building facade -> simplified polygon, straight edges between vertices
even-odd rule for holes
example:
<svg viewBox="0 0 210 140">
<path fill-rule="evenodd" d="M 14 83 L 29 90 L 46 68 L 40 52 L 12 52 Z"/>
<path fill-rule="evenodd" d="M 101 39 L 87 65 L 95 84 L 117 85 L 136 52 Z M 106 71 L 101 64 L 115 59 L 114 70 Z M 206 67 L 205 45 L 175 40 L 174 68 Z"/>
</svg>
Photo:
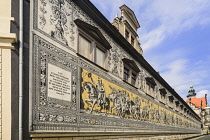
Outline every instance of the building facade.
<svg viewBox="0 0 210 140">
<path fill-rule="evenodd" d="M 7 140 L 11 139 L 11 134 L 12 136 L 11 129 L 11 121 L 12 117 L 11 110 L 11 49 L 14 49 L 14 46 L 11 44 L 16 42 L 16 34 L 10 32 L 11 22 L 15 20 L 14 19 L 11 15 L 11 0 L 1 0 L 0 3 L 0 140 Z"/>
<path fill-rule="evenodd" d="M 207 95 L 205 95 L 205 97 L 198 98 L 196 97 L 195 88 L 194 90 L 193 86 L 191 86 L 188 92 L 186 103 L 194 110 L 197 115 L 201 117 L 201 111 L 207 107 Z"/>
<path fill-rule="evenodd" d="M 203 134 L 207 134 L 209 133 L 210 119 L 210 108 L 206 105 L 208 105 L 207 100 L 207 94 L 205 94 L 205 97 L 197 98 L 196 95 L 195 89 L 191 86 L 188 92 L 186 103 L 191 107 L 194 111 L 201 119 L 202 125 L 201 123 L 202 132 Z"/>
<path fill-rule="evenodd" d="M 205 134 L 209 134 L 210 132 L 210 107 L 206 106 L 208 107 L 206 107 L 203 109 L 202 109 L 201 113 L 202 127 L 201 126 L 202 130 L 202 133 Z"/>
<path fill-rule="evenodd" d="M 11 99 L 12 103 L 7 102 L 11 108 L 11 114 L 8 114 L 11 125 L 9 125 L 12 140 L 16 140 L 20 136 L 25 140 L 49 140 L 53 139 L 57 140 L 76 139 L 114 139 L 127 138 L 134 139 L 139 138 L 152 139 L 156 138 L 163 139 L 180 139 L 200 134 L 201 130 L 201 121 L 199 117 L 173 89 L 152 67 L 144 58 L 138 35 L 136 32 L 140 25 L 133 11 L 125 5 L 121 6 L 121 16 L 115 18 L 111 24 L 90 1 L 78 0 L 23 0 L 23 9 L 23 76 L 19 77 L 18 68 L 21 64 L 18 60 L 21 54 L 18 43 L 12 42 L 15 50 L 10 50 L 11 59 L 7 59 L 11 65 L 7 65 L 11 71 L 9 79 Z M 10 32 L 18 34 L 19 30 L 18 21 L 19 17 L 17 5 L 18 1 L 11 1 L 11 13 L 15 20 L 11 23 Z M 21 77 L 22 81 L 23 95 L 18 96 L 19 81 Z M 23 96 L 22 111 L 18 112 L 18 104 Z"/>
</svg>

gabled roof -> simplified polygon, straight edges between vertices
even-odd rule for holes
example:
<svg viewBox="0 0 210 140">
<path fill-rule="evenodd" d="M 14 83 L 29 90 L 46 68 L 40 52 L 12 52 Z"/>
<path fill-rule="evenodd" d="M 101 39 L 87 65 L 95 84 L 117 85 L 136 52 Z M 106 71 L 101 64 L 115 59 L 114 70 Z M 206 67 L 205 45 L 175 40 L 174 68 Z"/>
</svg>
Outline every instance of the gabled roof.
<svg viewBox="0 0 210 140">
<path fill-rule="evenodd" d="M 108 41 L 107 41 L 98 28 L 95 27 L 79 19 L 77 19 L 74 21 L 77 26 L 85 32 L 96 40 L 108 49 L 111 49 L 112 48 Z"/>
<path fill-rule="evenodd" d="M 198 108 L 200 108 L 202 105 L 202 109 L 203 109 L 207 106 L 206 97 L 199 98 L 193 97 L 192 97 L 190 101 L 190 102 L 196 106 Z M 186 103 L 189 103 L 189 97 L 186 101 Z"/>
<path fill-rule="evenodd" d="M 136 27 L 137 28 L 141 27 L 140 26 L 140 25 L 133 11 L 128 7 L 124 4 L 124 6 L 123 4 L 120 8 L 120 10 L 125 12 L 128 16 L 130 19 L 132 23 L 133 21 L 133 23 Z"/>
</svg>

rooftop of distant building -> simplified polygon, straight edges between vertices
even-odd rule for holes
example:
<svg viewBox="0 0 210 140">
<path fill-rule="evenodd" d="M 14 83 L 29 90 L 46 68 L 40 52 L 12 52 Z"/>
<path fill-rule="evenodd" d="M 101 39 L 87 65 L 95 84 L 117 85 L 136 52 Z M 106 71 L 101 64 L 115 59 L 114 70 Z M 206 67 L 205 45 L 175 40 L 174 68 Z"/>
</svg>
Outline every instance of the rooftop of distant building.
<svg viewBox="0 0 210 140">
<path fill-rule="evenodd" d="M 207 105 L 206 97 L 196 98 L 198 97 L 191 97 L 193 98 L 189 98 L 186 100 L 186 104 L 187 103 L 191 102 L 193 104 L 198 108 L 200 108 L 204 109 Z"/>
</svg>

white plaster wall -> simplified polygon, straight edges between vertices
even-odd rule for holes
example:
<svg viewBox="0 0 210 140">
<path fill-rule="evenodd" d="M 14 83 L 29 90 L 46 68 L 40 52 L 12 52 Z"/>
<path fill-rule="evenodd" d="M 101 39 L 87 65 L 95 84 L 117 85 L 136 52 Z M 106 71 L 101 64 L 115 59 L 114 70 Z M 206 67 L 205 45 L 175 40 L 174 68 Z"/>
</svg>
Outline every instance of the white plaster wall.
<svg viewBox="0 0 210 140">
<path fill-rule="evenodd" d="M 0 49 L 0 140 L 2 140 L 2 49 Z"/>
<path fill-rule="evenodd" d="M 2 49 L 2 70 L 1 74 L 2 82 L 2 101 L 2 140 L 11 140 L 11 50 L 9 49 Z"/>
</svg>

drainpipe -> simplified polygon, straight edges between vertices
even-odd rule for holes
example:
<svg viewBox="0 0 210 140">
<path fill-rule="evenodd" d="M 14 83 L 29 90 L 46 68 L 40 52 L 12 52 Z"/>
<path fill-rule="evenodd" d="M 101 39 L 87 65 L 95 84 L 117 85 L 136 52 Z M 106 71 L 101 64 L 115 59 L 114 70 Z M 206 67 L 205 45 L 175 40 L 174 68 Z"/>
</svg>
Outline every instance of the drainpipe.
<svg viewBox="0 0 210 140">
<path fill-rule="evenodd" d="M 22 140 L 22 121 L 23 105 L 23 88 L 22 90 L 23 86 L 23 0 L 19 0 L 19 140 Z"/>
</svg>

